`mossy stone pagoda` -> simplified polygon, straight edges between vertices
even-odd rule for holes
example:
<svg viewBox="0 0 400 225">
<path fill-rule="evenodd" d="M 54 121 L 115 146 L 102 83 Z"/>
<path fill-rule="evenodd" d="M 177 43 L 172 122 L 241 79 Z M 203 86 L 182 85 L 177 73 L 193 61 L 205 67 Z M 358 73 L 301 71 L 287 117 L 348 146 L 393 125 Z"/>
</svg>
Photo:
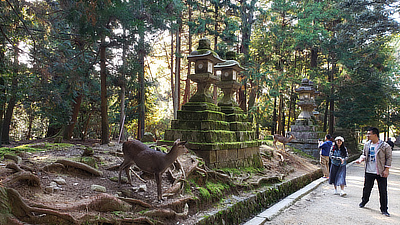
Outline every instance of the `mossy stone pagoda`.
<svg viewBox="0 0 400 225">
<path fill-rule="evenodd" d="M 252 128 L 247 116 L 237 105 L 232 95 L 237 91 L 240 85 L 236 80 L 238 73 L 244 69 L 231 57 L 227 61 L 223 60 L 214 52 L 210 48 L 210 41 L 207 39 L 200 39 L 198 49 L 190 53 L 188 57 L 189 62 L 195 64 L 195 74 L 191 74 L 189 78 L 197 83 L 197 91 L 186 104 L 182 106 L 182 110 L 178 110 L 177 119 L 171 122 L 171 129 L 165 131 L 165 140 L 159 142 L 165 144 L 171 143 L 177 139 L 188 141 L 187 147 L 203 158 L 207 165 L 211 168 L 254 166 L 262 166 L 259 154 L 259 148 L 260 142 L 256 139 L 255 132 Z M 211 93 L 209 89 L 211 84 L 215 84 L 222 89 L 224 95 L 218 105 L 214 104 Z"/>
</svg>

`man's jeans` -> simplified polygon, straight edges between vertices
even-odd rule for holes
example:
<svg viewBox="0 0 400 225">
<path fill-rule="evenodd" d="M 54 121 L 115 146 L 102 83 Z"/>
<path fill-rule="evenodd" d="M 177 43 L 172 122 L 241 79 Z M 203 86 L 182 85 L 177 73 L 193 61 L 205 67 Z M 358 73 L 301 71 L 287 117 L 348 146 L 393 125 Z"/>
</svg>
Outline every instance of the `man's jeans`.
<svg viewBox="0 0 400 225">
<path fill-rule="evenodd" d="M 380 201 L 380 208 L 381 212 L 387 212 L 388 209 L 387 204 L 388 206 L 387 186 L 387 178 L 381 177 L 380 175 L 368 173 L 365 173 L 364 187 L 363 190 L 362 203 L 365 204 L 369 201 L 370 196 L 374 183 L 375 180 L 377 180 L 379 193 Z"/>
</svg>

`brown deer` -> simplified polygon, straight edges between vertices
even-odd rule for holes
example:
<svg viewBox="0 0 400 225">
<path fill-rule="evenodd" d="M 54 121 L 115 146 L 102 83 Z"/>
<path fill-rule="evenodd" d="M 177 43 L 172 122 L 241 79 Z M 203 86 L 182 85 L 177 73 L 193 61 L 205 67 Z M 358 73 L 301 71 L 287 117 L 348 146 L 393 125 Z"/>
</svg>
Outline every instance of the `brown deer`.
<svg viewBox="0 0 400 225">
<path fill-rule="evenodd" d="M 119 168 L 119 176 L 118 183 L 121 184 L 121 176 L 122 170 L 125 170 L 126 174 L 128 178 L 128 182 L 132 185 L 132 183 L 130 171 L 130 167 L 135 163 L 142 170 L 146 172 L 154 174 L 157 185 L 158 200 L 162 200 L 161 178 L 166 169 L 173 163 L 174 163 L 178 156 L 188 152 L 187 148 L 185 147 L 186 141 L 182 142 L 178 138 L 174 143 L 169 153 L 165 153 L 151 149 L 148 146 L 137 140 L 129 141 L 124 143 L 122 149 L 124 160 Z"/>
<path fill-rule="evenodd" d="M 279 142 L 283 144 L 283 149 L 281 150 L 285 151 L 285 145 L 291 141 L 291 140 L 296 138 L 295 137 L 292 133 L 291 136 L 288 138 L 278 134 L 274 134 L 276 135 L 273 135 L 273 143 L 276 149 L 278 149 L 276 143 L 277 142 Z"/>
</svg>

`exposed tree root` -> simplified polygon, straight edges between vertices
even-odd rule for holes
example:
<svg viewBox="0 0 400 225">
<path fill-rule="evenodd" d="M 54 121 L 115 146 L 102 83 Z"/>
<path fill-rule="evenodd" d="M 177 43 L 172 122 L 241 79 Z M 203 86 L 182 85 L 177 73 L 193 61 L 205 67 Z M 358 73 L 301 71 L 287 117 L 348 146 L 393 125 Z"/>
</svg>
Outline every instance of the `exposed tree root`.
<svg viewBox="0 0 400 225">
<path fill-rule="evenodd" d="M 54 163 L 47 165 L 42 168 L 42 171 L 51 172 L 60 172 L 65 169 L 65 166 L 63 164 L 59 163 Z"/>
<path fill-rule="evenodd" d="M 137 218 L 125 218 L 118 221 L 124 223 L 139 224 L 143 224 L 154 225 L 157 223 L 151 222 L 153 221 L 146 217 L 141 217 Z"/>
<path fill-rule="evenodd" d="M 67 167 L 71 167 L 75 168 L 80 169 L 96 176 L 102 176 L 103 174 L 103 172 L 96 169 L 86 164 L 69 160 L 61 159 L 59 160 L 57 160 L 56 163 L 60 163 L 66 166 Z"/>
<path fill-rule="evenodd" d="M 4 186 L 7 186 L 20 181 L 27 181 L 27 184 L 31 186 L 38 187 L 40 187 L 40 182 L 39 177 L 29 172 L 22 170 L 21 171 L 13 174 L 9 176 L 1 182 Z"/>
<path fill-rule="evenodd" d="M 250 185 L 255 186 L 260 186 L 261 184 L 270 183 L 274 183 L 279 182 L 284 178 L 282 177 L 275 176 L 273 177 L 263 177 L 259 178 L 256 182 L 251 182 Z"/>
<path fill-rule="evenodd" d="M 131 198 L 126 198 L 118 197 L 118 199 L 119 199 L 130 204 L 139 205 L 146 208 L 151 208 L 153 207 L 149 204 L 140 200 L 135 199 Z"/>
<path fill-rule="evenodd" d="M 21 166 L 19 166 L 15 163 L 10 163 L 8 164 L 7 164 L 6 168 L 13 169 L 18 172 L 22 171 L 24 170 L 19 167 Z"/>
<path fill-rule="evenodd" d="M 112 195 L 104 193 L 101 193 L 91 198 L 89 203 L 88 204 L 85 200 L 85 203 L 80 203 L 77 205 L 65 209 L 63 209 L 68 211 L 71 210 L 91 210 L 101 212 L 123 211 L 128 211 L 132 209 L 131 205 L 123 201 Z"/>
<path fill-rule="evenodd" d="M 189 201 L 194 201 L 193 197 L 191 197 L 187 196 L 189 197 L 184 197 L 172 202 L 165 205 L 161 205 L 160 207 L 166 208 L 170 208 L 176 211 L 185 211 L 184 206 L 185 208 Z"/>
<path fill-rule="evenodd" d="M 0 222 L 8 221 L 6 224 L 24 224 L 19 222 L 34 224 L 46 224 L 50 222 L 60 224 L 78 224 L 78 222 L 70 215 L 66 213 L 62 213 L 54 210 L 32 207 L 28 206 L 17 191 L 11 188 L 0 187 L 0 211 L 3 212 L 0 217 Z"/>
<path fill-rule="evenodd" d="M 182 218 L 187 216 L 189 211 L 189 207 L 188 204 L 185 204 L 184 210 L 182 213 L 178 213 L 171 209 L 155 209 L 144 213 L 145 216 L 162 218 L 165 219 L 171 219 Z"/>
</svg>

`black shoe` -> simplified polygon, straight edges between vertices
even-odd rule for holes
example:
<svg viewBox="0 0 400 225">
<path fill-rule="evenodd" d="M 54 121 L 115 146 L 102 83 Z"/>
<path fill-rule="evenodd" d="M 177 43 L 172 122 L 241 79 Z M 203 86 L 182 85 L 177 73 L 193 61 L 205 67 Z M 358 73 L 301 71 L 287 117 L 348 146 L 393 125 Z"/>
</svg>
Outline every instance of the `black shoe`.
<svg viewBox="0 0 400 225">
<path fill-rule="evenodd" d="M 361 202 L 359 205 L 360 208 L 364 208 L 365 204 L 366 203 Z"/>
<path fill-rule="evenodd" d="M 386 210 L 385 212 L 381 212 L 382 214 L 388 217 L 390 217 L 390 215 Z"/>
</svg>

